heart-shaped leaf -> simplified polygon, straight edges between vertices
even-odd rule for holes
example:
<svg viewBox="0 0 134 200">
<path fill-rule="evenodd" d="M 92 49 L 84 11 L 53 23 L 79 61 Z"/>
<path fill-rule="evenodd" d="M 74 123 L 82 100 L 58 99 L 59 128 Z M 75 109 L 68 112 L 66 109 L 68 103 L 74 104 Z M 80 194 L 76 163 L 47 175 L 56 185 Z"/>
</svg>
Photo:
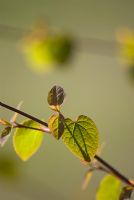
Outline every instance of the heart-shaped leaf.
<svg viewBox="0 0 134 200">
<path fill-rule="evenodd" d="M 59 110 L 59 106 L 63 103 L 65 97 L 65 93 L 63 88 L 59 86 L 56 85 L 49 91 L 48 96 L 48 103 L 53 110 Z"/>
<path fill-rule="evenodd" d="M 63 121 L 64 119 L 62 115 L 60 114 L 58 115 L 52 115 L 50 119 L 49 118 L 48 126 L 52 134 L 56 139 L 60 139 L 60 138 L 62 135 L 64 131 L 64 126 Z"/>
<path fill-rule="evenodd" d="M 98 131 L 93 121 L 89 118 L 86 116 L 82 115 L 78 117 L 77 121 L 75 121 L 75 122 L 70 119 L 65 119 L 64 124 L 64 132 L 62 136 L 63 141 L 68 148 L 78 157 L 82 160 L 86 161 L 88 162 L 92 160 L 96 153 L 98 148 L 99 139 L 98 138 Z"/>
<path fill-rule="evenodd" d="M 120 193 L 121 189 L 121 181 L 113 176 L 111 175 L 106 175 L 101 182 L 99 189 L 97 193 L 96 200 L 119 200 Z"/>
<path fill-rule="evenodd" d="M 43 133 L 41 131 L 37 130 L 30 129 L 26 128 L 17 128 L 15 134 L 14 132 L 13 141 L 13 145 L 16 152 L 20 158 L 24 161 L 28 160 L 39 148 L 42 142 L 43 138 Z M 27 120 L 23 122 L 22 125 L 29 127 L 40 128 L 40 125 L 32 120 Z"/>
</svg>

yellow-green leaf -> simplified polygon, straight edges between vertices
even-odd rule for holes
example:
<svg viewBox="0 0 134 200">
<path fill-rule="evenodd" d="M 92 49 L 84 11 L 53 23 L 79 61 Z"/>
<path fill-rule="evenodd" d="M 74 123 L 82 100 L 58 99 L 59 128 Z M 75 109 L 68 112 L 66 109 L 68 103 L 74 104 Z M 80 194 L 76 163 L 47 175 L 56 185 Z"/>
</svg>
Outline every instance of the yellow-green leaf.
<svg viewBox="0 0 134 200">
<path fill-rule="evenodd" d="M 64 132 L 62 136 L 63 141 L 65 144 L 72 152 L 73 153 L 82 160 L 86 161 L 88 162 L 92 160 L 92 159 L 95 155 L 97 151 L 99 143 L 99 140 L 98 131 L 94 122 L 89 118 L 86 116 L 82 115 L 78 117 L 77 121 L 75 121 L 75 122 L 70 119 L 65 119 L 64 126 Z"/>
<path fill-rule="evenodd" d="M 133 66 L 134 64 L 134 32 L 131 30 L 126 28 L 126 29 L 123 30 L 119 32 L 117 37 L 119 44 L 120 42 L 121 52 L 122 58 L 125 59 L 126 63 L 130 66 Z"/>
<path fill-rule="evenodd" d="M 48 35 L 46 38 L 46 35 L 39 37 L 30 38 L 29 40 L 25 40 L 24 44 L 23 45 L 23 50 L 25 54 L 27 60 L 32 68 L 37 71 L 45 71 L 53 68 L 51 67 L 54 66 L 61 66 L 69 60 L 72 54 L 74 45 L 71 38 L 67 36 L 63 35 L 51 34 L 53 35 Z"/>
<path fill-rule="evenodd" d="M 64 117 L 60 114 L 56 115 L 52 115 L 49 120 L 48 125 L 49 128 L 52 134 L 56 139 L 60 139 L 61 135 L 62 136 L 64 129 L 63 118 Z"/>
<path fill-rule="evenodd" d="M 25 128 L 17 128 L 15 134 L 14 132 L 13 141 L 13 145 L 16 152 L 20 158 L 24 161 L 28 160 L 39 148 L 41 144 L 43 139 L 43 135 L 44 135 L 41 131 Z M 39 128 L 40 128 L 40 125 L 37 123 L 31 120 L 27 120 L 23 122 L 22 125 L 30 127 Z"/>
<path fill-rule="evenodd" d="M 119 180 L 113 176 L 112 175 L 109 175 L 105 176 L 101 182 L 99 189 L 97 193 L 96 200 L 119 200 L 120 193 L 121 189 L 121 184 L 120 180 Z"/>
</svg>

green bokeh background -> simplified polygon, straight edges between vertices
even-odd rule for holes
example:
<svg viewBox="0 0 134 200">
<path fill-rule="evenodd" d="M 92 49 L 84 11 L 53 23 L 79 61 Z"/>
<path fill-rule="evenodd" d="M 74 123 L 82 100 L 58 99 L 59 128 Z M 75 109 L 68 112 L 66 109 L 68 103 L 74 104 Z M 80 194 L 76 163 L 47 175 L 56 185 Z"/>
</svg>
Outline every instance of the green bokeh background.
<svg viewBox="0 0 134 200">
<path fill-rule="evenodd" d="M 121 64 L 118 56 L 101 56 L 90 53 L 91 52 L 80 51 L 76 53 L 72 62 L 68 64 L 69 67 L 63 70 L 54 70 L 49 73 L 40 75 L 33 73 L 27 66 L 21 53 L 19 45 L 14 35 L 7 33 L 0 35 L 0 96 L 1 101 L 13 106 L 17 105 L 19 101 L 24 100 L 22 110 L 41 118 L 47 119 L 52 113 L 48 107 L 47 102 L 47 93 L 54 84 L 63 86 L 67 94 L 67 99 L 63 108 L 64 115 L 75 119 L 79 114 L 84 114 L 92 118 L 96 123 L 100 133 L 101 142 L 105 142 L 105 147 L 101 156 L 106 159 L 129 177 L 134 178 L 134 163 L 133 159 L 134 139 L 134 89 L 126 75 L 125 70 Z M 134 0 L 101 1 L 93 0 L 22 0 L 0 0 L 0 24 L 3 24 L 27 29 L 39 19 L 44 19 L 53 27 L 57 27 L 80 37 L 88 37 L 109 40 L 115 40 L 115 32 L 121 27 L 126 27 L 134 28 Z M 42 146 L 38 153 L 27 162 L 23 163 L 15 154 L 12 147 L 12 141 L 9 141 L 5 148 L 0 150 L 2 154 L 6 153 L 14 158 L 16 165 L 16 170 L 20 172 L 19 177 L 12 180 L 0 179 L 0 198 L 6 200 L 67 200 L 93 200 L 96 192 L 101 175 L 100 176 L 97 172 L 86 191 L 81 191 L 81 185 L 86 168 L 68 150 L 63 144 L 62 141 L 58 142 L 53 138 L 46 135 Z M 8 119 L 13 113 L 0 108 L 0 117 Z"/>
</svg>

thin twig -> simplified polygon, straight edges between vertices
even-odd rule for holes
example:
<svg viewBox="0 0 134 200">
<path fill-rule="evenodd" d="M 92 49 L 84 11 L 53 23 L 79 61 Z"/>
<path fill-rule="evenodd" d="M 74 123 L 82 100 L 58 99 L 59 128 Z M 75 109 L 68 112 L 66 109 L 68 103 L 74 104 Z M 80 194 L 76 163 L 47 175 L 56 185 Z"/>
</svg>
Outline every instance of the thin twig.
<svg viewBox="0 0 134 200">
<path fill-rule="evenodd" d="M 44 126 L 41 128 L 31 127 L 20 124 L 16 122 L 14 122 L 13 128 L 23 128 L 35 130 L 47 133 L 50 133 L 50 131 L 48 127 L 44 127 Z"/>
<path fill-rule="evenodd" d="M 37 121 L 36 122 L 45 126 L 48 127 L 48 124 L 45 122 L 33 116 L 22 111 L 8 105 L 1 102 L 0 101 L 0 106 L 1 106 L 7 109 L 20 114 L 21 115 L 33 120 L 33 121 Z"/>
<path fill-rule="evenodd" d="M 131 180 L 130 180 L 122 174 L 116 169 L 113 167 L 108 163 L 97 155 L 95 155 L 95 159 L 98 161 L 111 171 L 113 175 L 115 175 L 117 177 L 126 184 L 131 186 L 134 187 L 134 185 Z"/>
</svg>

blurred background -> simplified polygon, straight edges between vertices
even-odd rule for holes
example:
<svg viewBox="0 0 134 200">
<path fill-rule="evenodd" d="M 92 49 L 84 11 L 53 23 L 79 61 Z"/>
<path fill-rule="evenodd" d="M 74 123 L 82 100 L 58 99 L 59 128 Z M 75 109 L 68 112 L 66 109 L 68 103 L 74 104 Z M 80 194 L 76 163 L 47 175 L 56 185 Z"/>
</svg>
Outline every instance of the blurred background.
<svg viewBox="0 0 134 200">
<path fill-rule="evenodd" d="M 121 28 L 127 27 L 132 30 L 134 29 L 134 0 L 124 0 L 110 1 L 104 0 L 100 1 L 84 0 L 55 0 L 25 0 L 21 1 L 15 0 L 0 0 L 0 89 L 1 101 L 15 107 L 22 99 L 24 103 L 21 110 L 40 118 L 47 120 L 52 113 L 47 104 L 47 94 L 54 84 L 61 85 L 65 90 L 67 94 L 67 99 L 62 110 L 66 117 L 76 119 L 78 115 L 83 114 L 89 116 L 95 121 L 100 133 L 101 142 L 106 142 L 101 156 L 127 176 L 134 179 L 134 163 L 133 159 L 134 139 L 134 86 L 126 70 L 128 66 L 124 66 L 120 57 L 120 48 L 116 38 L 117 32 Z M 61 141 L 57 141 L 52 137 L 45 135 L 43 144 L 38 152 L 28 161 L 24 163 L 17 156 L 12 147 L 12 140 L 9 140 L 5 147 L 0 149 L 0 198 L 6 200 L 45 200 L 94 200 L 96 191 L 102 174 L 96 173 L 86 191 L 82 191 L 81 188 L 83 177 L 87 168 L 81 164 L 79 160 L 67 149 Z M 51 71 L 40 73 L 36 72 L 29 67 L 30 63 L 27 63 L 21 47 L 23 36 L 40 19 L 45 21 L 54 30 L 59 30 L 69 34 L 74 38 L 76 46 L 74 50 L 70 61 L 66 63 L 64 67 L 54 67 Z M 9 119 L 13 113 L 0 107 L 0 118 Z M 20 120 L 24 118 L 20 117 Z"/>
</svg>

